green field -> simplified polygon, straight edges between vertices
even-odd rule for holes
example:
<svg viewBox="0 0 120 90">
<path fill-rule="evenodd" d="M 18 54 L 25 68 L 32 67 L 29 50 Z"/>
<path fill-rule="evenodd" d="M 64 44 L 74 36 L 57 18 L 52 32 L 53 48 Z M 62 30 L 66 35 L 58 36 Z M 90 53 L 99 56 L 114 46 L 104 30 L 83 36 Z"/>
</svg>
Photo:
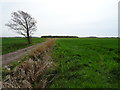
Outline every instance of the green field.
<svg viewBox="0 0 120 90">
<path fill-rule="evenodd" d="M 26 38 L 2 38 L 2 54 L 6 54 L 10 52 L 16 51 L 16 50 L 24 48 L 35 44 L 40 43 L 46 40 L 42 38 L 32 38 L 32 44 L 27 44 L 27 42 Z"/>
<path fill-rule="evenodd" d="M 120 82 L 120 58 L 118 54 L 120 53 L 120 51 L 118 48 L 118 39 L 116 38 L 65 38 L 61 39 L 56 39 L 56 44 L 52 51 L 52 60 L 55 64 L 55 67 L 51 68 L 44 76 L 48 78 L 47 88 L 116 88 L 120 87 L 118 85 Z M 2 41 L 2 54 L 5 54 L 10 52 L 15 51 L 19 49 L 27 47 L 31 45 L 39 43 L 45 41 L 45 39 L 41 38 L 32 38 L 32 44 L 28 45 L 25 38 L 3 38 Z"/>
<path fill-rule="evenodd" d="M 118 55 L 119 52 L 120 54 L 120 50 L 118 50 L 118 39 L 116 38 L 81 38 L 77 39 L 57 39 L 56 41 L 56 45 L 54 49 L 52 54 L 53 60 L 54 61 L 56 65 L 56 69 L 51 72 L 48 72 L 54 75 L 54 77 L 49 77 L 52 78 L 53 78 L 53 80 L 49 85 L 48 83 L 48 87 L 53 88 L 118 88 L 118 83 L 120 83 L 120 69 L 119 71 L 120 58 Z"/>
</svg>

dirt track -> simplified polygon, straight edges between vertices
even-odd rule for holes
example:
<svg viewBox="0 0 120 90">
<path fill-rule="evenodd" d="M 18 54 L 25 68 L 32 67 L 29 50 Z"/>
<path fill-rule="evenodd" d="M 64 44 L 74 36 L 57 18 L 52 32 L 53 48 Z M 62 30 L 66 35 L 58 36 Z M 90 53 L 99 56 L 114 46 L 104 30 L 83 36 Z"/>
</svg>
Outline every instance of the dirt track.
<svg viewBox="0 0 120 90">
<path fill-rule="evenodd" d="M 2 66 L 7 65 L 14 61 L 18 60 L 22 58 L 26 55 L 33 49 L 37 46 L 41 45 L 47 42 L 48 41 L 44 42 L 28 47 L 23 49 L 17 50 L 17 51 L 6 54 L 0 56 L 0 59 L 3 59 L 1 60 L 0 61 L 2 64 Z M 13 46 L 13 48 L 14 48 L 14 47 Z"/>
</svg>

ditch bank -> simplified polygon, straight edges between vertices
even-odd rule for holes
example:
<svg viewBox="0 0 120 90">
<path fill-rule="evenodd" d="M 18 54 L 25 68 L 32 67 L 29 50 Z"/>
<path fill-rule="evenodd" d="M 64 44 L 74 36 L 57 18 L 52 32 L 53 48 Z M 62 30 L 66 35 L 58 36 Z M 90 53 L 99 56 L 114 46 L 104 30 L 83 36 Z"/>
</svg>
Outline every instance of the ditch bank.
<svg viewBox="0 0 120 90">
<path fill-rule="evenodd" d="M 47 83 L 47 79 L 48 78 L 44 77 L 44 73 L 50 69 L 50 68 L 54 67 L 54 64 L 51 59 L 51 51 L 55 43 L 55 39 L 48 39 L 47 42 L 33 49 L 25 59 L 21 61 L 17 61 L 17 65 L 15 66 L 9 65 L 9 66 L 5 68 L 4 66 L 3 71 L 2 89 L 3 88 L 45 88 Z"/>
</svg>

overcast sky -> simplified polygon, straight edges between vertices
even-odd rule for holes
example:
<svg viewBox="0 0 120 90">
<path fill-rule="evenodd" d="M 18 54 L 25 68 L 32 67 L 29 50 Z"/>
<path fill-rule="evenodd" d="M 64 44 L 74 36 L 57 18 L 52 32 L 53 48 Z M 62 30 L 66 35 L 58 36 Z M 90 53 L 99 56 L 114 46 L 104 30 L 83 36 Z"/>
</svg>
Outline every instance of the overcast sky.
<svg viewBox="0 0 120 90">
<path fill-rule="evenodd" d="M 9 28 L 4 25 L 11 19 L 11 13 L 15 11 L 22 10 L 28 13 L 37 20 L 37 30 L 34 34 L 33 36 L 50 35 L 66 35 L 85 36 L 118 36 L 118 1 L 120 0 L 2 0 L 0 3 L 0 15 L 1 13 L 0 21 L 1 25 L 0 27 L 0 31 L 2 31 L 2 36 L 4 37 L 15 36 L 19 36 L 21 35 L 17 34 L 11 30 L 7 29 Z"/>
</svg>

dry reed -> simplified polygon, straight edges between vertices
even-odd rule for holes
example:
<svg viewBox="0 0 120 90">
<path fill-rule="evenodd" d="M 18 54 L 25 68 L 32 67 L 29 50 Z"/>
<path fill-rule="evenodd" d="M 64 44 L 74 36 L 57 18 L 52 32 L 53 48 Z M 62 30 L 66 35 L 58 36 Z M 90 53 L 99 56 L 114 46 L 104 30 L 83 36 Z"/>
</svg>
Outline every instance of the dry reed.
<svg viewBox="0 0 120 90">
<path fill-rule="evenodd" d="M 30 56 L 29 60 L 24 61 L 23 63 L 18 66 L 14 68 L 11 74 L 7 75 L 3 81 L 3 88 L 33 88 L 33 85 L 32 84 L 39 78 L 37 77 L 41 77 L 44 73 L 47 70 L 54 65 L 53 64 L 51 61 L 49 61 L 50 58 L 49 53 L 52 48 L 53 47 L 55 43 L 55 39 L 47 39 L 47 41 L 43 44 L 39 46 L 34 48 L 29 54 Z M 41 88 L 45 88 L 46 84 L 47 81 L 45 80 L 44 79 L 41 85 Z"/>
</svg>

